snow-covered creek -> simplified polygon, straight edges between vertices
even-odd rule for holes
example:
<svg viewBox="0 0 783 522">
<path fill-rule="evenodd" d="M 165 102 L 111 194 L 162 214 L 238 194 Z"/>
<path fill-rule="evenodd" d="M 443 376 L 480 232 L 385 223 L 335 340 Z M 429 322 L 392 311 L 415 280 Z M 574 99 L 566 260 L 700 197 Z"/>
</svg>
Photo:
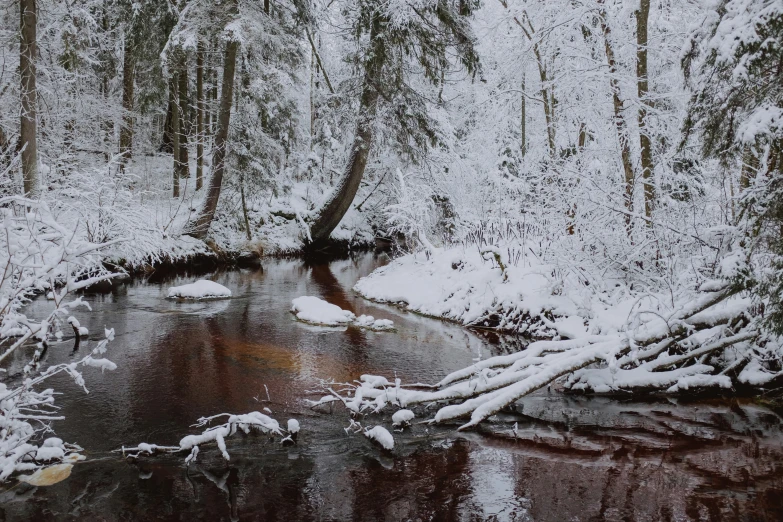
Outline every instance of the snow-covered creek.
<svg viewBox="0 0 783 522">
<path fill-rule="evenodd" d="M 50 384 L 64 394 L 56 399 L 67 419 L 54 424 L 57 436 L 81 445 L 88 460 L 76 465 L 69 479 L 52 486 L 35 488 L 20 483 L 0 490 L 0 520 L 92 519 L 261 520 L 746 520 L 783 519 L 783 417 L 753 402 L 631 402 L 614 399 L 564 396 L 553 390 L 525 398 L 516 414 L 506 413 L 478 432 L 458 433 L 451 428 L 415 425 L 404 433 L 395 433 L 395 451 L 384 453 L 362 436 L 345 434 L 348 416 L 342 407 L 313 411 L 304 404 L 320 378 L 350 381 L 365 373 L 403 377 L 408 382 L 435 382 L 448 372 L 469 365 L 473 359 L 513 349 L 513 340 L 486 338 L 460 327 L 362 300 L 350 288 L 381 262 L 368 253 L 353 259 L 310 265 L 300 260 L 264 260 L 263 269 L 200 275 L 232 289 L 232 299 L 188 303 L 165 299 L 169 287 L 196 280 L 192 275 L 125 282 L 109 293 L 87 296 L 94 311 L 81 323 L 96 333 L 109 326 L 117 332 L 107 354 L 119 366 L 115 372 L 86 371 L 87 395 L 65 377 Z M 244 413 L 265 408 L 279 421 L 294 417 L 302 424 L 297 446 L 283 446 L 262 436 L 228 440 L 231 461 L 226 463 L 215 448 L 204 447 L 197 465 L 185 468 L 182 454 L 125 460 L 111 450 L 141 442 L 175 445 L 199 417 L 225 412 Z M 329 329 L 302 324 L 290 312 L 292 298 L 315 295 L 350 311 L 394 320 L 396 332 L 374 332 L 353 327 Z M 72 340 L 51 347 L 48 363 L 63 362 L 71 357 Z M 10 371 L 19 371 L 28 354 L 19 354 Z"/>
</svg>

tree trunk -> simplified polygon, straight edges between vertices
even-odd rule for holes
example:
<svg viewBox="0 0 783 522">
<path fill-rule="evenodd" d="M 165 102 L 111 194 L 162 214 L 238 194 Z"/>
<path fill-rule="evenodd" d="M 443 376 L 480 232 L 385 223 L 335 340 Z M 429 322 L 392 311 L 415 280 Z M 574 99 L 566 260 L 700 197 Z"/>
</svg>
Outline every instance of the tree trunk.
<svg viewBox="0 0 783 522">
<path fill-rule="evenodd" d="M 639 106 L 639 123 L 641 156 L 642 176 L 644 189 L 645 211 L 646 217 L 651 218 L 655 205 L 655 190 L 652 178 L 654 170 L 650 138 L 647 127 L 647 117 L 649 105 L 648 92 L 649 88 L 648 69 L 648 22 L 650 7 L 650 0 L 640 0 L 640 8 L 637 12 L 637 74 Z M 647 222 L 651 225 L 652 221 Z"/>
<path fill-rule="evenodd" d="M 583 122 L 581 122 L 579 127 L 578 138 L 578 152 L 581 152 L 584 148 L 587 142 L 588 134 L 587 129 L 587 125 Z"/>
<path fill-rule="evenodd" d="M 327 240 L 332 232 L 338 225 L 348 210 L 358 191 L 365 170 L 373 140 L 373 130 L 379 94 L 376 88 L 385 59 L 385 50 L 381 35 L 381 17 L 377 16 L 373 22 L 370 34 L 370 57 L 365 66 L 365 74 L 357 124 L 349 158 L 343 177 L 334 191 L 329 201 L 321 209 L 310 227 L 310 241 L 314 244 L 322 243 Z"/>
<path fill-rule="evenodd" d="M 204 72 L 204 46 L 202 42 L 199 42 L 197 48 L 196 82 L 197 124 L 197 156 L 196 179 L 196 190 L 201 189 L 203 184 L 203 163 L 205 131 L 204 126 L 204 94 L 203 90 Z"/>
<path fill-rule="evenodd" d="M 556 154 L 556 138 L 554 124 L 554 113 L 556 101 L 554 95 L 554 90 L 550 83 L 547 71 L 539 49 L 538 42 L 535 42 L 533 48 L 534 53 L 538 67 L 541 84 L 541 88 L 540 92 L 543 103 L 546 121 L 547 139 L 550 153 L 550 157 L 554 158 Z M 529 18 L 526 15 L 527 27 L 514 16 L 515 23 L 522 29 L 529 41 L 533 42 L 533 38 L 535 31 Z M 507 3 L 502 2 L 503 7 L 508 8 Z"/>
<path fill-rule="evenodd" d="M 202 211 L 194 223 L 188 227 L 188 233 L 197 239 L 204 239 L 208 232 L 216 210 L 220 195 L 225 166 L 226 147 L 228 138 L 231 110 L 233 102 L 234 80 L 237 52 L 239 44 L 236 40 L 231 40 L 226 43 L 223 73 L 222 89 L 218 117 L 218 124 L 213 147 L 212 174 L 209 181 L 207 194 Z"/>
<path fill-rule="evenodd" d="M 132 158 L 133 124 L 135 74 L 136 68 L 135 58 L 131 48 L 127 43 L 127 37 L 124 51 L 123 66 L 123 85 L 122 104 L 123 108 L 122 125 L 120 131 L 120 167 L 123 171 L 125 164 Z"/>
<path fill-rule="evenodd" d="M 521 138 L 520 142 L 521 148 L 521 157 L 524 158 L 527 152 L 526 125 L 526 87 L 525 74 L 523 69 L 521 84 L 522 95 L 521 96 L 521 124 L 520 128 Z"/>
<path fill-rule="evenodd" d="M 188 133 L 188 103 L 187 88 L 188 84 L 187 67 L 187 60 L 184 52 L 182 52 L 178 61 L 177 88 L 177 99 L 175 100 L 178 105 L 179 121 L 179 151 L 178 155 L 179 177 L 185 179 L 189 178 L 189 170 L 188 147 L 187 137 Z"/>
<path fill-rule="evenodd" d="M 176 99 L 178 87 L 178 80 L 174 76 L 169 83 L 169 103 L 171 110 L 171 137 L 173 161 L 173 169 L 172 173 L 173 179 L 173 189 L 172 196 L 176 198 L 180 196 L 179 181 L 181 168 L 179 164 L 180 157 L 179 156 L 180 145 L 179 141 L 180 135 L 180 126 L 181 120 L 179 106 Z"/>
<path fill-rule="evenodd" d="M 37 11 L 36 0 L 20 0 L 20 72 L 21 84 L 20 88 L 21 100 L 20 142 L 22 148 L 21 157 L 24 195 L 28 197 L 34 197 L 38 194 L 40 181 L 38 171 L 37 130 L 37 103 L 36 66 L 35 62 L 37 51 Z"/>
<path fill-rule="evenodd" d="M 164 123 L 162 140 L 159 148 L 159 152 L 164 153 L 173 153 L 173 131 L 172 133 L 173 125 L 173 107 L 170 86 L 169 88 L 169 94 L 167 104 L 166 115 Z"/>
<path fill-rule="evenodd" d="M 612 90 L 615 125 L 619 142 L 621 149 L 621 158 L 624 171 L 625 191 L 625 207 L 629 212 L 633 213 L 633 199 L 635 178 L 631 158 L 630 143 L 628 137 L 627 125 L 623 113 L 623 105 L 620 95 L 619 83 L 617 77 L 617 69 L 615 57 L 610 40 L 611 33 L 606 18 L 606 12 L 601 13 L 602 19 L 601 23 L 605 39 L 605 50 L 609 69 L 611 90 Z M 626 215 L 626 224 L 630 224 L 631 215 Z"/>
<path fill-rule="evenodd" d="M 751 146 L 747 144 L 744 149 L 742 160 L 742 167 L 740 181 L 740 191 L 743 192 L 749 188 L 751 183 L 751 180 L 754 179 L 759 168 L 759 158 L 755 155 Z"/>
<path fill-rule="evenodd" d="M 246 236 L 248 241 L 252 240 L 250 225 L 247 208 L 244 190 L 244 179 L 243 175 L 240 179 L 240 192 L 242 209 L 246 232 Z"/>
</svg>

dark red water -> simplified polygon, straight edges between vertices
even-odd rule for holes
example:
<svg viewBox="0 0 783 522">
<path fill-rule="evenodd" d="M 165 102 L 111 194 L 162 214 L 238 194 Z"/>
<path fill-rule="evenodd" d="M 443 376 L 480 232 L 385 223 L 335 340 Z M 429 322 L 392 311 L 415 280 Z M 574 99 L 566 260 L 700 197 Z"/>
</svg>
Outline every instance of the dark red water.
<svg viewBox="0 0 783 522">
<path fill-rule="evenodd" d="M 0 487 L 0 520 L 727 520 L 783 520 L 783 419 L 774 411 L 750 402 L 628 402 L 545 393 L 528 398 L 477 433 L 458 434 L 450 427 L 415 426 L 404 434 L 395 433 L 396 447 L 392 453 L 383 452 L 360 435 L 346 435 L 348 417 L 342 407 L 312 411 L 302 401 L 323 377 L 347 382 L 364 373 L 395 374 L 407 381 L 436 381 L 448 372 L 471 363 L 472 359 L 516 348 L 508 340 L 489 341 L 456 326 L 364 301 L 353 295 L 350 286 L 380 263 L 372 255 L 360 255 L 354 259 L 310 266 L 301 261 L 267 260 L 262 271 L 235 271 L 208 275 L 234 291 L 232 300 L 192 303 L 165 300 L 167 287 L 191 281 L 194 277 L 118 285 L 111 294 L 88 296 L 94 311 L 79 316 L 94 334 L 112 326 L 118 333 L 107 354 L 120 366 L 116 372 L 85 371 L 90 394 L 85 394 L 64 378 L 51 384 L 64 394 L 57 399 L 67 420 L 55 423 L 56 435 L 84 446 L 88 460 L 75 466 L 70 478 L 49 488 L 10 484 Z M 184 467 L 184 454 L 125 460 L 111 450 L 140 442 L 176 444 L 182 436 L 199 431 L 191 426 L 199 417 L 225 412 L 242 413 L 266 408 L 282 423 L 293 416 L 303 425 L 297 446 L 287 447 L 265 437 L 235 437 L 228 440 L 228 464 L 214 447 L 204 446 L 197 465 Z M 397 332 L 374 333 L 355 329 L 321 329 L 298 323 L 288 311 L 292 298 L 312 294 L 354 311 L 394 320 Z M 71 342 L 52 347 L 49 363 L 69 360 Z M 390 424 L 389 415 L 361 419 L 364 424 Z M 21 353 L 10 369 L 17 372 L 24 359 Z"/>
</svg>

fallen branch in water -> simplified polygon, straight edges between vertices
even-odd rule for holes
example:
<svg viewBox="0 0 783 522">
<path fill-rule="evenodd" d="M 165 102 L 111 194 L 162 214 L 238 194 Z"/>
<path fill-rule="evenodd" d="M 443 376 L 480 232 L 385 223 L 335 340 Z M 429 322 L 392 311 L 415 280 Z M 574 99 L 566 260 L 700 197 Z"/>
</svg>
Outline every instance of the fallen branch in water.
<svg viewBox="0 0 783 522">
<path fill-rule="evenodd" d="M 178 446 L 170 446 L 144 443 L 140 443 L 132 447 L 123 447 L 113 451 L 121 453 L 128 458 L 137 458 L 144 454 L 151 455 L 159 453 L 176 453 L 190 451 L 185 460 L 185 464 L 189 464 L 197 459 L 202 445 L 211 443 L 215 443 L 226 461 L 231 460 L 227 449 L 226 440 L 240 431 L 246 434 L 253 432 L 283 436 L 285 431 L 289 435 L 280 441 L 292 441 L 299 430 L 299 423 L 293 419 L 288 421 L 289 430 L 280 427 L 278 421 L 258 411 L 237 415 L 225 413 L 200 418 L 194 427 L 205 427 L 217 418 L 228 417 L 225 423 L 207 428 L 201 434 L 188 435 L 181 439 Z"/>
<path fill-rule="evenodd" d="M 345 383 L 341 395 L 329 388 L 330 395 L 312 404 L 326 403 L 336 397 L 355 413 L 378 412 L 390 404 L 403 408 L 419 404 L 441 404 L 430 422 L 442 422 L 465 417 L 470 419 L 458 429 L 470 429 L 525 396 L 564 378 L 563 386 L 568 390 L 596 393 L 611 393 L 636 390 L 669 393 L 711 387 L 729 388 L 740 383 L 765 383 L 776 377 L 776 372 L 743 371 L 751 358 L 738 362 L 727 350 L 741 346 L 743 353 L 753 349 L 771 353 L 779 348 L 777 343 L 763 337 L 748 313 L 749 302 L 736 297 L 736 291 L 726 282 L 714 282 L 702 286 L 710 291 L 700 291 L 665 314 L 660 310 L 639 310 L 627 323 L 637 325 L 633 330 L 596 335 L 585 335 L 577 338 L 534 342 L 518 353 L 489 358 L 447 375 L 430 390 L 414 390 L 378 376 L 363 375 L 357 384 Z M 730 365 L 732 376 L 727 375 Z"/>
</svg>

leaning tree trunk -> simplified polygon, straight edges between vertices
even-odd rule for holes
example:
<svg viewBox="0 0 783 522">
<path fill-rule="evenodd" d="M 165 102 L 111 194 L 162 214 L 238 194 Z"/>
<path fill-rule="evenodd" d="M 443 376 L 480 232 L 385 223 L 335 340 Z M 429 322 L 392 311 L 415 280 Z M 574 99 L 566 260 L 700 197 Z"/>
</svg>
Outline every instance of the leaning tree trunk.
<svg viewBox="0 0 783 522">
<path fill-rule="evenodd" d="M 33 197 L 39 192 L 38 158 L 37 145 L 37 102 L 36 69 L 35 61 L 37 44 L 36 26 L 37 22 L 37 11 L 36 0 L 20 0 L 20 53 L 21 103 L 20 144 L 22 148 L 21 156 L 24 196 Z"/>
<path fill-rule="evenodd" d="M 649 83 L 648 74 L 648 22 L 650 7 L 650 0 L 640 0 L 640 8 L 637 12 L 637 74 L 639 106 L 639 112 L 638 116 L 640 137 L 641 163 L 646 217 L 651 218 L 655 203 L 655 190 L 652 180 L 654 168 L 651 143 L 647 122 L 648 109 L 650 102 L 648 98 Z M 652 226 L 652 221 L 647 222 Z"/>
<path fill-rule="evenodd" d="M 123 65 L 123 82 L 122 105 L 123 109 L 122 124 L 120 131 L 119 145 L 121 157 L 120 160 L 120 167 L 123 171 L 125 164 L 132 158 L 133 127 L 134 95 L 136 64 L 132 48 L 127 43 L 127 38 L 124 52 Z"/>
<path fill-rule="evenodd" d="M 365 66 L 365 74 L 357 124 L 348 163 L 340 183 L 334 190 L 329 200 L 321 209 L 310 226 L 310 242 L 315 245 L 326 241 L 348 211 L 358 191 L 365 170 L 373 140 L 373 130 L 379 93 L 376 88 L 385 59 L 385 50 L 380 36 L 381 22 L 377 16 L 371 28 L 370 38 L 371 46 L 370 58 Z"/>
<path fill-rule="evenodd" d="M 217 129 L 213 144 L 212 171 L 203 208 L 194 223 L 186 227 L 189 234 L 198 239 L 204 239 L 208 232 L 216 210 L 221 191 L 222 181 L 225 170 L 225 160 L 231 112 L 233 102 L 234 82 L 236 59 L 239 45 L 237 41 L 231 40 L 226 43 L 223 73 L 223 78 Z"/>
</svg>

